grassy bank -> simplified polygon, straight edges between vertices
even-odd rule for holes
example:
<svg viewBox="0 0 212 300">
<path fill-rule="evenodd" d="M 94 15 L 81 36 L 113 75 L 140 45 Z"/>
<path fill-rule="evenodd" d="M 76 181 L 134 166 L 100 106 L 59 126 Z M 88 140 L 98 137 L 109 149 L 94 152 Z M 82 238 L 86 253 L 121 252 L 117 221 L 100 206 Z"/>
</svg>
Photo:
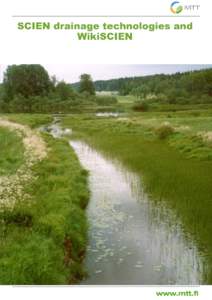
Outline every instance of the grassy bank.
<svg viewBox="0 0 212 300">
<path fill-rule="evenodd" d="M 21 124 L 30 126 L 31 128 L 35 128 L 45 124 L 51 123 L 53 121 L 53 117 L 51 115 L 45 114 L 36 114 L 21 113 L 17 114 L 8 114 L 0 115 L 1 116 L 6 117 L 8 120 L 16 122 Z"/>
<path fill-rule="evenodd" d="M 172 208 L 181 221 L 186 234 L 195 240 L 199 250 L 200 255 L 205 259 L 205 268 L 211 270 L 212 263 L 212 259 L 211 255 L 212 251 L 211 224 L 212 206 L 211 202 L 212 192 L 212 182 L 211 178 L 212 170 L 212 164 L 210 160 L 201 161 L 199 159 L 189 159 L 185 153 L 181 153 L 176 147 L 170 146 L 170 139 L 159 139 L 150 129 L 135 122 L 130 122 L 131 118 L 121 122 L 113 118 L 109 119 L 102 119 L 87 115 L 83 116 L 78 116 L 66 117 L 63 121 L 64 126 L 73 128 L 78 136 L 84 139 L 96 148 L 113 158 L 117 158 L 125 164 L 130 169 L 140 174 L 145 186 L 147 192 L 153 201 L 163 201 L 168 207 Z M 212 283 L 212 278 L 211 271 L 205 271 L 204 283 Z"/>
<path fill-rule="evenodd" d="M 5 175 L 12 174 L 18 170 L 19 166 L 23 163 L 24 157 L 23 153 L 24 149 L 23 144 L 21 138 L 16 134 L 5 128 L 0 128 L 0 139 L 1 143 L 0 150 L 0 176 Z M 15 147 L 13 146 L 16 145 Z"/>
<path fill-rule="evenodd" d="M 1 210 L 0 215 L 1 224 L 0 235 L 1 240 L 0 255 L 0 284 L 62 284 L 75 283 L 85 275 L 82 262 L 86 248 L 87 234 L 87 224 L 84 210 L 87 204 L 89 195 L 87 187 L 87 172 L 82 169 L 76 156 L 66 140 L 57 140 L 47 135 L 42 135 L 48 147 L 48 156 L 41 161 L 35 164 L 32 168 L 35 180 L 34 180 L 24 188 L 29 197 L 28 201 L 18 201 L 12 210 L 5 208 Z M 30 116 L 14 115 L 9 118 L 25 124 L 29 124 L 34 127 L 43 123 L 42 117 Z M 17 146 L 15 141 L 12 148 Z"/>
</svg>

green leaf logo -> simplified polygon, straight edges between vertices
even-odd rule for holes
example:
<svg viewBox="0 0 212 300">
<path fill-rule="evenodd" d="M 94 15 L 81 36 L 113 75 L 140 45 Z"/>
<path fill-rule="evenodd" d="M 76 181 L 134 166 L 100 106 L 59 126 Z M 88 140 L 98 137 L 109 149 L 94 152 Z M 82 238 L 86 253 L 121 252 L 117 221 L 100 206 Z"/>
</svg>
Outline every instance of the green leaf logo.
<svg viewBox="0 0 212 300">
<path fill-rule="evenodd" d="M 176 10 L 176 12 L 177 14 L 182 12 L 183 8 L 182 6 L 178 6 Z"/>
</svg>

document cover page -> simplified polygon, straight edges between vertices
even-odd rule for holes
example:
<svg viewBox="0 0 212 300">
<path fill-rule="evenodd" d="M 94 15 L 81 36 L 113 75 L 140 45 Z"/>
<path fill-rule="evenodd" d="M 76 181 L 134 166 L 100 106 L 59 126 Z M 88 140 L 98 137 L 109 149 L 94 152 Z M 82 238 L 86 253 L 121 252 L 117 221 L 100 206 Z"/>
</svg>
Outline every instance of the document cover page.
<svg viewBox="0 0 212 300">
<path fill-rule="evenodd" d="M 1 3 L 0 18 L 0 261 L 0 287 L 2 299 L 104 299 L 154 299 L 167 298 L 208 300 L 212 297 L 212 83 L 211 1 L 189 0 L 147 0 L 116 1 L 78 0 L 43 1 L 9 0 Z"/>
</svg>

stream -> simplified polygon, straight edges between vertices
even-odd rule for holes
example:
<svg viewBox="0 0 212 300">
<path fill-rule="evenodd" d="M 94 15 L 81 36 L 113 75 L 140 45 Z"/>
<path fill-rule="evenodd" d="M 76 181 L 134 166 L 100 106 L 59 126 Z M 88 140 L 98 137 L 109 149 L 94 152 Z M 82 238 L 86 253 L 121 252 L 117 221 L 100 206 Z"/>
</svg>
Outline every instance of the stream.
<svg viewBox="0 0 212 300">
<path fill-rule="evenodd" d="M 70 145 L 74 150 L 78 157 L 82 166 L 89 171 L 89 186 L 91 195 L 87 211 L 89 226 L 87 251 L 84 263 L 88 272 L 88 277 L 80 283 L 86 285 L 163 285 L 197 285 L 203 282 L 203 262 L 193 241 L 184 234 L 182 225 L 171 210 L 166 207 L 164 202 L 157 203 L 152 201 L 144 191 L 142 185 L 142 179 L 136 174 L 125 168 L 120 162 L 105 156 L 81 140 L 70 140 Z M 40 129 L 49 132 L 56 138 L 73 133 L 70 129 L 62 129 L 55 121 L 50 127 Z"/>
<path fill-rule="evenodd" d="M 89 171 L 89 184 L 91 192 L 91 196 L 87 211 L 87 214 L 90 225 L 89 234 L 89 241 L 85 262 L 89 277 L 81 283 L 87 285 L 107 284 L 156 285 L 166 284 L 185 285 L 195 285 L 201 283 L 202 265 L 201 259 L 198 255 L 196 246 L 189 240 L 185 238 L 180 223 L 176 218 L 171 210 L 167 209 L 162 202 L 159 207 L 155 202 L 153 203 L 144 192 L 142 186 L 141 178 L 125 168 L 119 162 L 107 158 L 84 142 L 80 141 L 69 141 L 75 151 L 83 167 Z"/>
</svg>

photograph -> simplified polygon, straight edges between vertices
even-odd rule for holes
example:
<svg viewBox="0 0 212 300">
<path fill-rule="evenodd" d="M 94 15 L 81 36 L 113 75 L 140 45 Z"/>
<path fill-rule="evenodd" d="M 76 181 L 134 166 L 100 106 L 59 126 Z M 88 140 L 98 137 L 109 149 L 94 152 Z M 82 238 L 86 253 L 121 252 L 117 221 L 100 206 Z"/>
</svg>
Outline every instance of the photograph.
<svg viewBox="0 0 212 300">
<path fill-rule="evenodd" d="M 212 284 L 212 126 L 212 64 L 75 64 L 63 63 L 0 64 L 0 246 L 0 285 L 85 286 L 196 286 Z"/>
</svg>

